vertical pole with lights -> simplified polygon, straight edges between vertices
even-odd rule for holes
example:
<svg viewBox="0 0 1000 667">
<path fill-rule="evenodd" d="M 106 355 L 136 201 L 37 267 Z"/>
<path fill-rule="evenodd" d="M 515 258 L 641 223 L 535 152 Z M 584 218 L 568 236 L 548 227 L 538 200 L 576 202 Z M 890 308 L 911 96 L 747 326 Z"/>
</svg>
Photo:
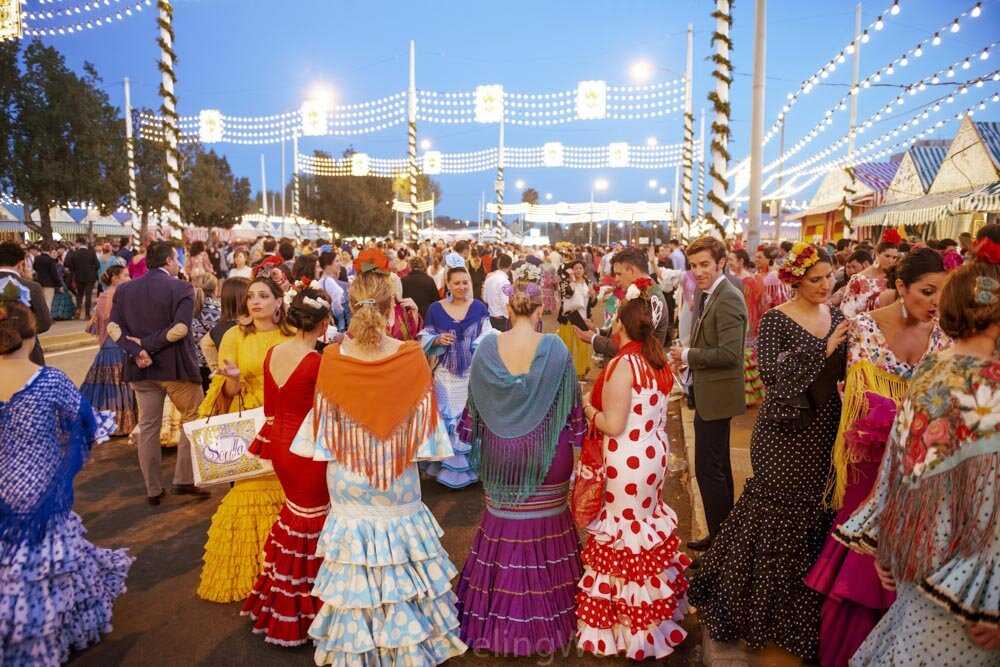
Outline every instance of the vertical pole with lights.
<svg viewBox="0 0 1000 667">
<path fill-rule="evenodd" d="M 417 99 L 415 81 L 415 42 L 411 39 L 409 53 L 408 117 L 408 167 L 410 214 L 407 224 L 407 235 L 409 239 L 414 240 L 418 237 L 418 230 L 417 217 L 418 213 L 417 192 L 417 130 L 416 126 L 417 106 Z"/>
<path fill-rule="evenodd" d="M 501 115 L 499 125 L 499 135 L 497 165 L 497 175 L 495 185 L 495 191 L 497 207 L 496 222 L 498 227 L 503 227 L 503 212 L 505 184 L 504 179 L 505 153 L 504 121 L 505 111 L 505 105 L 501 100 Z"/>
<path fill-rule="evenodd" d="M 691 216 L 694 139 L 693 126 L 693 25 L 688 23 L 687 36 L 687 44 L 684 113 L 684 141 L 682 149 L 683 172 L 682 181 L 682 191 L 680 217 L 680 223 L 689 235 L 691 223 Z"/>
<path fill-rule="evenodd" d="M 721 236 L 725 236 L 725 224 L 729 215 L 729 207 L 725 199 L 728 188 L 727 172 L 729 159 L 728 144 L 730 133 L 729 121 L 731 110 L 729 97 L 732 80 L 732 64 L 730 59 L 732 20 L 731 9 L 729 0 L 716 0 L 712 17 L 716 19 L 716 25 L 711 39 L 715 49 L 713 60 L 717 64 L 712 74 L 716 81 L 715 90 L 709 93 L 709 100 L 713 103 L 714 117 L 712 124 L 712 165 L 709 171 L 712 181 L 712 188 L 707 197 L 712 204 L 706 220 L 712 224 Z"/>
<path fill-rule="evenodd" d="M 137 192 L 134 143 L 133 125 L 129 77 L 127 76 L 124 80 L 124 92 L 126 143 L 127 169 L 129 193 L 129 208 L 131 216 L 131 240 L 134 247 L 138 248 L 141 243 L 138 213 L 139 212 Z"/>
<path fill-rule="evenodd" d="M 180 229 L 181 225 L 178 136 L 178 115 L 176 110 L 177 100 L 175 94 L 176 78 L 174 68 L 176 54 L 173 49 L 175 34 L 172 25 L 172 5 L 170 0 L 158 0 L 158 22 L 159 34 L 157 41 L 161 51 L 159 66 L 161 73 L 161 83 L 159 91 L 162 98 L 161 109 L 165 142 L 165 151 L 167 186 L 166 218 L 169 224 L 176 229 Z M 160 238 L 164 238 L 162 222 L 164 216 L 158 216 L 158 231 Z"/>
</svg>

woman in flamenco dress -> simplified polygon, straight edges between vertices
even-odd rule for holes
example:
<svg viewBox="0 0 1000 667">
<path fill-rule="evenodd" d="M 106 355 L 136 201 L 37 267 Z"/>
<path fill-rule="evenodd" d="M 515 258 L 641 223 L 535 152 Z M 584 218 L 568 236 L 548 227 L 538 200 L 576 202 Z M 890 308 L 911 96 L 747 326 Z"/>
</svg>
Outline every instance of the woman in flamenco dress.
<svg viewBox="0 0 1000 667">
<path fill-rule="evenodd" d="M 321 355 L 315 350 L 317 342 L 325 333 L 330 320 L 331 308 L 325 291 L 309 288 L 301 282 L 284 296 L 288 306 L 288 323 L 297 330 L 295 338 L 268 349 L 264 363 L 264 400 L 265 424 L 250 448 L 251 453 L 271 461 L 286 499 L 264 545 L 264 564 L 251 593 L 245 600 L 241 614 L 250 616 L 254 633 L 265 634 L 265 642 L 289 647 L 309 642 L 308 629 L 321 605 L 311 590 L 323 558 L 316 555 L 316 545 L 328 511 L 329 495 L 326 483 L 326 463 L 300 458 L 290 451 L 292 441 L 312 406 Z"/>
</svg>

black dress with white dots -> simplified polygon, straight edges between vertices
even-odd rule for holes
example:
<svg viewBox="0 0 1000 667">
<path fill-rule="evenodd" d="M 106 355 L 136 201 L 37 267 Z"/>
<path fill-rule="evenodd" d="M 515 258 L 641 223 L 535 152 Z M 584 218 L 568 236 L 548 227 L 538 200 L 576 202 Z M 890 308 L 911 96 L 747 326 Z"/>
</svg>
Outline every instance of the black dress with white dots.
<svg viewBox="0 0 1000 667">
<path fill-rule="evenodd" d="M 834 515 L 825 508 L 825 495 L 831 472 L 831 455 L 840 417 L 841 403 L 835 384 L 845 376 L 846 342 L 827 358 L 827 339 L 844 317 L 838 309 L 831 309 L 831 327 L 824 338 L 817 338 L 780 310 L 769 310 L 762 318 L 757 350 L 761 374 L 768 392 L 754 427 L 750 451 L 753 474 L 739 500 L 721 528 L 691 584 L 689 598 L 713 639 L 720 641 L 744 640 L 752 650 L 773 643 L 809 662 L 817 659 L 822 596 L 807 587 L 802 581 L 820 553 Z"/>
</svg>

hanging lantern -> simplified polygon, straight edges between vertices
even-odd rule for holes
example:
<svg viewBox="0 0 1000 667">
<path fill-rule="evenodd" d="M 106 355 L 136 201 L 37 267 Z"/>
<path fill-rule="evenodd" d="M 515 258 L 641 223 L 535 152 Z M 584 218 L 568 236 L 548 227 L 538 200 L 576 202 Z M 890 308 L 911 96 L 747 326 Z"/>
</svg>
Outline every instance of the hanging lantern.
<svg viewBox="0 0 1000 667">
<path fill-rule="evenodd" d="M 475 92 L 475 121 L 481 123 L 498 123 L 503 119 L 504 103 L 503 96 L 504 98 L 503 86 L 496 84 L 491 85 L 481 85 L 476 87 Z"/>
<path fill-rule="evenodd" d="M 223 124 L 221 111 L 213 109 L 200 110 L 199 117 L 199 141 L 204 144 L 221 142 L 223 139 Z"/>
<path fill-rule="evenodd" d="M 576 103 L 576 115 L 578 119 L 604 119 L 607 114 L 607 83 L 603 81 L 580 81 L 577 86 Z"/>
</svg>

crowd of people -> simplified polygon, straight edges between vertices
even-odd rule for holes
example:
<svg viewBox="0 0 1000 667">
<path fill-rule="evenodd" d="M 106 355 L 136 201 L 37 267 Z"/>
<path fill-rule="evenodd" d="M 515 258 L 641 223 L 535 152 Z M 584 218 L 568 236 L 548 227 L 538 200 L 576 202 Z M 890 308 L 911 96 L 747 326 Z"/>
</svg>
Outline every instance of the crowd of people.
<svg viewBox="0 0 1000 667">
<path fill-rule="evenodd" d="M 688 636 L 683 621 L 692 608 L 712 641 L 773 645 L 822 666 L 904 664 L 991 665 L 1000 657 L 1000 226 L 987 224 L 973 238 L 909 243 L 892 229 L 875 242 L 765 244 L 752 250 L 708 236 L 651 247 L 499 244 L 381 241 L 321 244 L 263 237 L 251 243 L 76 243 L 73 250 L 0 242 L 0 664 L 59 664 L 109 631 L 113 607 L 133 561 L 126 550 L 94 547 L 73 509 L 73 481 L 94 445 L 111 436 L 130 436 L 152 508 L 163 500 L 161 430 L 175 412 L 180 423 L 262 407 L 265 419 L 249 454 L 271 462 L 272 473 L 231 483 L 210 521 L 197 596 L 216 603 L 240 602 L 253 632 L 279 647 L 313 643 L 316 664 L 436 665 L 470 650 L 505 656 L 547 655 L 572 649 L 638 660 L 668 657 Z M 101 345 L 81 388 L 45 362 L 38 336 L 52 324 L 62 294 Z M 440 524 L 421 500 L 421 480 L 458 490 L 480 483 L 486 507 L 468 553 L 446 553 Z M 682 404 L 693 414 L 694 468 L 708 535 L 682 535 L 663 488 L 684 459 Z M 731 420 L 757 406 L 750 448 L 753 473 L 737 501 L 730 456 Z M 194 483 L 192 445 L 180 430 L 170 491 L 199 500 L 212 494 Z"/>
</svg>

